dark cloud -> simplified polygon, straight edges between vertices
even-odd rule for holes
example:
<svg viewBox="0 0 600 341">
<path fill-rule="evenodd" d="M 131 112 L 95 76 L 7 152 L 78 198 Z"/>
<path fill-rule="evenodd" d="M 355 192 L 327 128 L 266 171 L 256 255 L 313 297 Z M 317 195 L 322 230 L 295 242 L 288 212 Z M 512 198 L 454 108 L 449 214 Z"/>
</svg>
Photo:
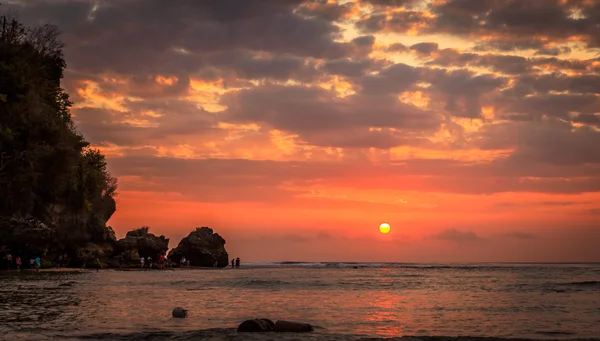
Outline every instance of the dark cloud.
<svg viewBox="0 0 600 341">
<path fill-rule="evenodd" d="M 573 118 L 573 122 L 577 123 L 581 123 L 591 125 L 600 128 L 600 116 L 596 114 L 579 114 Z"/>
<path fill-rule="evenodd" d="M 277 129 L 299 134 L 301 138 L 312 144 L 327 146 L 350 147 L 372 147 L 389 148 L 403 143 L 409 135 L 393 137 L 394 133 L 373 131 L 369 128 L 393 128 L 399 130 L 413 131 L 436 130 L 441 123 L 441 118 L 437 115 L 400 102 L 395 95 L 376 95 L 356 94 L 341 98 L 335 97 L 332 93 L 321 88 L 267 86 L 263 87 L 239 91 L 225 96 L 223 102 L 229 108 L 225 115 L 227 122 L 244 123 L 256 122 Z"/>
<path fill-rule="evenodd" d="M 376 13 L 358 20 L 355 25 L 361 31 L 366 33 L 387 32 L 405 33 L 422 25 L 430 20 L 424 13 L 416 11 L 402 11 L 400 12 L 393 12 L 389 15 L 376 12 Z"/>
<path fill-rule="evenodd" d="M 337 3 L 327 3 L 327 1 L 306 1 L 304 6 L 301 6 L 296 13 L 310 17 L 315 17 L 326 20 L 331 21 L 337 21 L 342 19 L 351 13 L 352 9 L 352 3 L 339 4 Z"/>
<path fill-rule="evenodd" d="M 125 146 L 142 145 L 175 136 L 201 134 L 214 136 L 220 131 L 215 127 L 218 122 L 213 114 L 198 108 L 195 103 L 185 101 L 169 100 L 148 100 L 141 102 L 125 102 L 125 112 L 113 110 L 94 108 L 81 108 L 73 111 L 77 127 L 91 143 L 99 145 L 109 143 Z"/>
<path fill-rule="evenodd" d="M 340 75 L 348 77 L 358 77 L 364 75 L 369 71 L 377 69 L 382 63 L 371 59 L 354 60 L 347 58 L 342 59 L 338 59 L 329 61 L 324 64 L 323 69 L 329 72 L 327 73 Z"/>
<path fill-rule="evenodd" d="M 482 238 L 475 233 L 471 231 L 461 231 L 456 229 L 450 228 L 452 229 L 447 229 L 443 231 L 438 234 L 433 236 L 434 238 L 444 240 L 460 243 L 464 243 L 477 242 L 482 241 Z"/>
<path fill-rule="evenodd" d="M 363 92 L 369 94 L 391 94 L 405 91 L 418 82 L 422 74 L 421 69 L 404 64 L 398 63 L 386 67 L 376 74 L 372 75 L 366 75 L 357 81 Z"/>
<path fill-rule="evenodd" d="M 423 0 L 361 0 L 361 3 L 375 5 L 375 6 L 394 7 L 409 7 L 413 5 L 417 4 Z"/>
<path fill-rule="evenodd" d="M 445 103 L 444 109 L 454 116 L 470 118 L 477 118 L 481 117 L 481 107 L 485 104 L 487 96 L 507 84 L 508 79 L 501 77 L 497 77 L 490 74 L 477 75 L 472 72 L 464 69 L 453 71 L 440 70 L 428 71 L 424 78 L 432 85 L 426 89 L 435 101 Z"/>
<path fill-rule="evenodd" d="M 426 15 L 414 10 L 419 7 L 412 6 L 416 1 L 397 1 L 398 6 L 403 6 L 406 10 L 387 13 L 377 11 L 357 21 L 356 26 L 364 32 L 388 32 L 405 33 L 412 29 L 422 33 L 457 35 L 469 38 L 486 38 L 476 43 L 476 49 L 481 51 L 490 50 L 508 51 L 530 49 L 538 50 L 542 54 L 555 55 L 568 52 L 568 46 L 556 46 L 556 42 L 565 43 L 571 38 L 581 40 L 593 47 L 600 47 L 600 42 L 598 38 L 600 18 L 600 4 L 589 1 L 563 1 L 559 0 L 533 1 L 508 0 L 504 1 L 488 0 L 451 0 L 431 3 L 428 8 L 432 15 Z M 391 6 L 396 4 L 392 1 L 373 1 L 368 2 Z"/>
<path fill-rule="evenodd" d="M 206 67 L 206 54 L 221 51 L 245 50 L 266 51 L 276 54 L 293 54 L 300 57 L 335 58 L 366 53 L 363 39 L 353 43 L 339 43 L 335 41 L 340 33 L 340 29 L 325 17 L 305 17 L 293 11 L 304 1 L 291 0 L 270 2 L 252 0 L 241 3 L 226 1 L 196 1 L 184 0 L 165 6 L 164 2 L 153 0 L 146 1 L 138 0 L 127 1 L 113 0 L 100 3 L 99 7 L 93 12 L 93 2 L 69 1 L 40 1 L 10 6 L 19 9 L 20 17 L 29 22 L 53 22 L 63 30 L 67 46 L 66 53 L 70 66 L 76 70 L 94 72 L 114 71 L 122 74 L 177 73 L 183 72 L 195 73 Z"/>
<path fill-rule="evenodd" d="M 386 48 L 386 52 L 409 52 L 410 50 L 407 46 L 401 43 L 395 43 L 390 45 Z"/>
<path fill-rule="evenodd" d="M 549 37 L 555 41 L 565 41 L 570 37 L 582 37 L 591 45 L 598 46 L 597 33 L 600 16 L 597 11 L 600 5 L 592 2 L 566 2 L 558 0 L 538 1 L 529 1 L 509 0 L 505 1 L 485 0 L 452 0 L 439 3 L 431 7 L 432 12 L 437 16 L 430 30 L 434 32 L 461 35 L 488 35 L 505 37 L 497 42 L 522 48 L 524 44 L 517 44 L 521 37 L 537 37 L 529 38 L 531 42 L 528 47 L 539 49 L 544 48 L 544 37 Z M 581 13 L 579 17 L 574 16 L 573 9 L 579 9 Z M 503 49 L 497 43 L 494 48 Z"/>
<path fill-rule="evenodd" d="M 536 51 L 535 55 L 543 55 L 558 56 L 564 54 L 568 54 L 571 52 L 571 48 L 567 47 L 568 46 L 564 46 L 562 47 L 548 47 L 540 49 Z"/>
<path fill-rule="evenodd" d="M 432 54 L 434 52 L 438 50 L 438 44 L 434 42 L 425 42 L 416 44 L 410 46 L 410 49 L 415 51 L 420 54 L 422 54 L 428 56 Z"/>
<path fill-rule="evenodd" d="M 572 126 L 569 122 L 555 119 L 543 119 L 539 120 L 531 120 L 524 122 L 514 122 L 494 125 L 482 133 L 479 141 L 481 148 L 516 148 L 508 158 L 514 164 L 533 162 L 551 165 L 556 165 L 582 166 L 586 164 L 600 164 L 600 151 L 595 147 L 600 141 L 600 133 L 586 126 L 577 128 Z"/>
<path fill-rule="evenodd" d="M 527 89 L 528 85 L 522 84 L 517 84 L 522 87 L 523 93 L 518 97 L 497 97 L 498 110 L 499 118 L 521 121 L 539 120 L 545 117 L 558 118 L 566 120 L 570 119 L 571 113 L 584 114 L 595 114 L 600 104 L 600 98 L 592 94 L 579 95 L 581 94 L 536 94 L 533 86 Z M 540 86 L 551 87 L 551 84 Z"/>
</svg>

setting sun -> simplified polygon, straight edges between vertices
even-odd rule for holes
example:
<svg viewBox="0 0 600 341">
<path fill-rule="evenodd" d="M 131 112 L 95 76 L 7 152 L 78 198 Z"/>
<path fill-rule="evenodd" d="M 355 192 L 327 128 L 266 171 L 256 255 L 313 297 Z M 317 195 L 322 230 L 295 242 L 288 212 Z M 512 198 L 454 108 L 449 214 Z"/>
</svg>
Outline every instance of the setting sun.
<svg viewBox="0 0 600 341">
<path fill-rule="evenodd" d="M 385 234 L 389 233 L 391 229 L 390 225 L 387 223 L 382 223 L 379 227 L 379 229 L 380 233 Z"/>
</svg>

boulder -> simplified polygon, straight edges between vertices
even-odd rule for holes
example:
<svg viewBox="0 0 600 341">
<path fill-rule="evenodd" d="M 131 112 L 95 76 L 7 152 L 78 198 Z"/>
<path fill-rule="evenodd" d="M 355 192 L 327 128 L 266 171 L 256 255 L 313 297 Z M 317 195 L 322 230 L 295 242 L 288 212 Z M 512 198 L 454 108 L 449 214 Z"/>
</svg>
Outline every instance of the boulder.
<svg viewBox="0 0 600 341">
<path fill-rule="evenodd" d="M 292 332 L 296 333 L 307 332 L 311 332 L 314 330 L 312 326 L 310 324 L 278 320 L 274 325 L 274 328 L 273 328 L 275 332 Z"/>
<path fill-rule="evenodd" d="M 258 319 L 248 320 L 241 323 L 237 328 L 237 332 L 272 332 L 274 329 L 274 324 L 271 320 L 263 318 Z"/>
<path fill-rule="evenodd" d="M 181 240 L 178 246 L 169 252 L 169 259 L 176 264 L 180 264 L 180 258 L 185 257 L 193 266 L 212 267 L 216 261 L 218 267 L 224 267 L 228 266 L 228 254 L 225 249 L 225 240 L 217 233 L 213 233 L 213 229 L 206 227 L 200 227 Z"/>
<path fill-rule="evenodd" d="M 186 318 L 187 316 L 187 310 L 181 307 L 175 307 L 172 312 L 173 319 L 174 318 Z"/>
<path fill-rule="evenodd" d="M 140 257 L 151 257 L 155 260 L 158 260 L 159 255 L 167 252 L 169 240 L 163 236 L 158 237 L 150 232 L 148 227 L 143 227 L 127 233 L 125 238 L 118 240 L 115 244 L 115 250 L 113 257 L 118 264 L 119 259 L 124 265 L 130 264 L 139 260 Z"/>
</svg>

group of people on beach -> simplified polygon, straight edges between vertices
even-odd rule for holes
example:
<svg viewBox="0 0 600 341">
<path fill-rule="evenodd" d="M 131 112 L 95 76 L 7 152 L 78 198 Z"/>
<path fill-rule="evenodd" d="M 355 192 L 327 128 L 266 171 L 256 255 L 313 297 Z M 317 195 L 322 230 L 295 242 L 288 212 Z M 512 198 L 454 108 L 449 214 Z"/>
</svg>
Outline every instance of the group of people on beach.
<svg viewBox="0 0 600 341">
<path fill-rule="evenodd" d="M 169 261 L 164 253 L 160 253 L 157 260 L 157 269 L 162 270 L 166 269 L 165 268 L 165 264 L 170 267 L 170 261 Z M 143 255 L 140 258 L 140 266 L 142 269 L 145 268 L 145 264 L 147 264 L 147 269 L 152 269 L 154 265 L 152 256 L 148 256 L 146 259 Z"/>
<path fill-rule="evenodd" d="M 170 268 L 172 264 L 165 254 L 166 253 L 161 253 L 158 257 L 156 265 L 152 256 L 140 257 L 140 267 L 143 269 L 153 269 L 155 265 L 158 270 L 164 270 L 165 266 Z M 20 256 L 13 257 L 13 254 L 7 253 L 4 257 L 5 269 L 10 270 L 13 268 L 20 272 L 23 268 L 23 262 Z M 42 260 L 40 256 L 29 259 L 29 270 L 40 271 Z M 54 259 L 57 269 L 66 266 L 68 263 L 68 257 L 66 253 L 65 254 L 61 254 Z M 189 269 L 191 265 L 191 261 L 184 256 L 182 256 L 179 261 L 181 269 Z M 238 257 L 231 260 L 231 268 L 240 268 L 240 258 Z M 98 271 L 102 266 L 100 260 L 96 256 L 95 261 Z M 86 258 L 82 263 L 81 268 L 86 270 L 88 261 Z M 218 261 L 214 260 L 213 267 L 218 267 Z"/>
<path fill-rule="evenodd" d="M 5 265 L 7 270 L 12 270 L 13 266 L 17 271 L 21 271 L 23 269 L 23 265 L 22 258 L 17 255 L 14 259 L 11 253 L 7 253 L 4 258 Z M 41 257 L 36 257 L 29 260 L 29 269 L 32 270 L 39 271 L 41 266 Z"/>
</svg>

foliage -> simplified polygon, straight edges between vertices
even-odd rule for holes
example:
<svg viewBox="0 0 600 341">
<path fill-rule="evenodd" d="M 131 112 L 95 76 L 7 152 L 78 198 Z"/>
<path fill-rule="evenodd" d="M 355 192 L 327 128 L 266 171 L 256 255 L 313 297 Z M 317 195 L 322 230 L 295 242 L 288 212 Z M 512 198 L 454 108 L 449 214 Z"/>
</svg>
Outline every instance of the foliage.
<svg viewBox="0 0 600 341">
<path fill-rule="evenodd" d="M 105 224 L 115 211 L 116 179 L 110 175 L 105 158 L 99 151 L 91 148 L 89 143 L 76 130 L 71 117 L 69 96 L 60 86 L 66 64 L 63 55 L 58 29 L 50 25 L 33 28 L 28 28 L 6 15 L 0 15 L 0 194 L 0 219 L 6 222 L 0 225 L 0 246 L 6 246 L 10 249 L 31 248 L 28 242 L 36 243 L 36 252 L 45 245 L 64 250 L 74 249 L 79 243 L 108 241 L 112 231 L 107 229 Z M 35 220 L 54 232 L 42 238 L 33 238 L 23 226 L 15 223 L 13 218 Z"/>
</svg>

